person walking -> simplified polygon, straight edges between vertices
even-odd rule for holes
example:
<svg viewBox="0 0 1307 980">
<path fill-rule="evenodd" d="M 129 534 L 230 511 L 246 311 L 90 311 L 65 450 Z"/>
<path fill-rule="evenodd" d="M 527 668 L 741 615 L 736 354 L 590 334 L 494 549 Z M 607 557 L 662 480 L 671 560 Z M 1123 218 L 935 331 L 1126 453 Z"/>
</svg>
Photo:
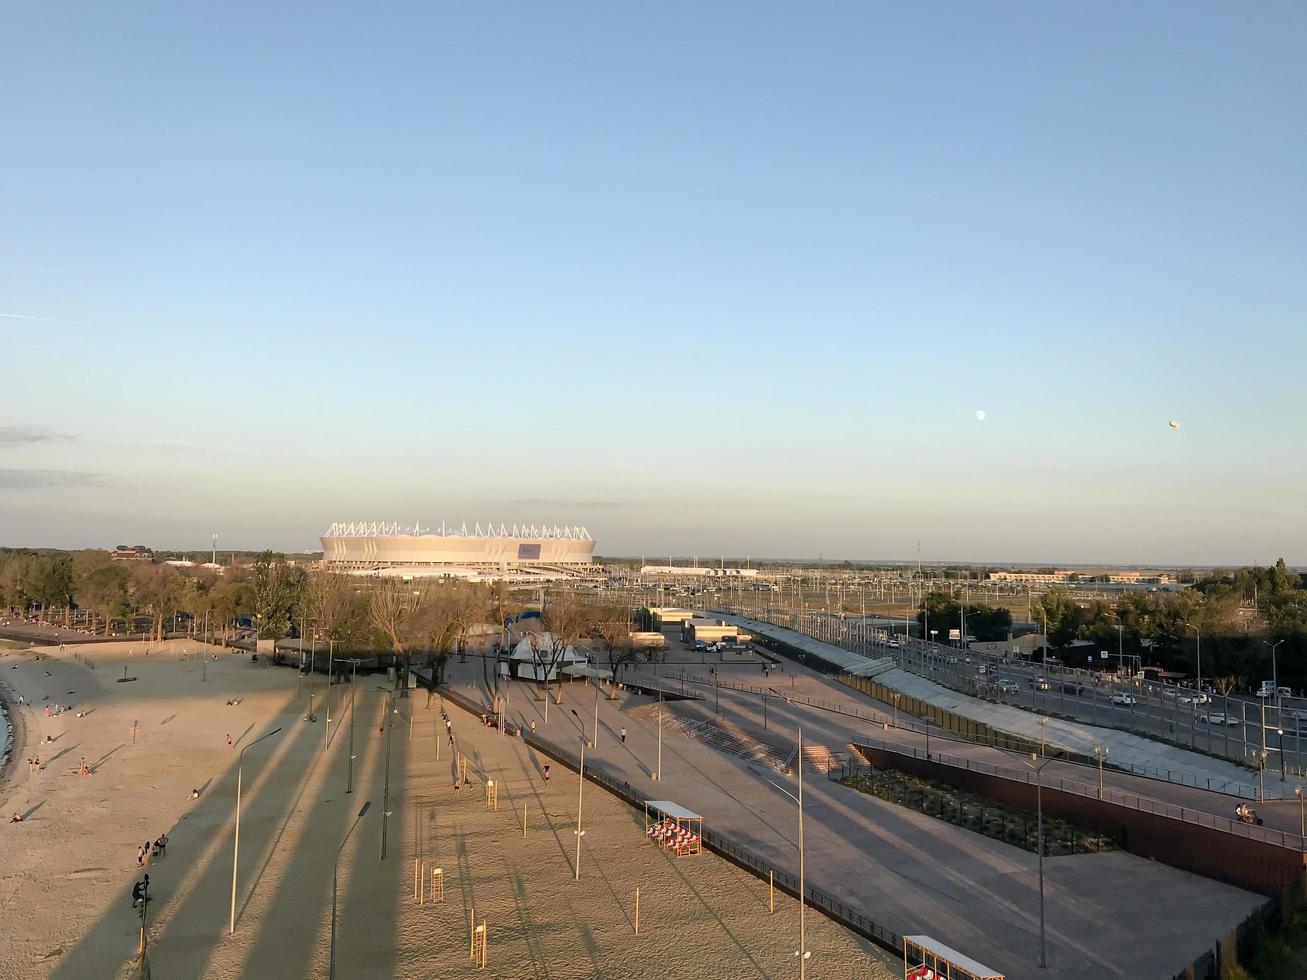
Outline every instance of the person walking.
<svg viewBox="0 0 1307 980">
<path fill-rule="evenodd" d="M 627 732 L 626 728 L 623 726 L 620 731 L 621 743 L 625 744 L 626 740 Z"/>
<path fill-rule="evenodd" d="M 542 772 L 544 781 L 547 787 L 550 779 L 551 769 L 549 764 L 545 764 Z"/>
<path fill-rule="evenodd" d="M 145 847 L 138 848 L 138 868 L 144 867 L 147 851 Z"/>
<path fill-rule="evenodd" d="M 226 743 L 229 748 L 233 746 L 233 740 L 231 735 L 227 733 L 226 738 Z"/>
</svg>

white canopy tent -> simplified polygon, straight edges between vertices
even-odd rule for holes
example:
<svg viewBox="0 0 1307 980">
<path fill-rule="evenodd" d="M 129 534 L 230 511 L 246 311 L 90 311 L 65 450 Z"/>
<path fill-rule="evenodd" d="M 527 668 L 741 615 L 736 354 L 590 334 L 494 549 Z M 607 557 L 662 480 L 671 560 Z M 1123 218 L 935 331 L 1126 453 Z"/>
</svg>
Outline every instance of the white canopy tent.
<svg viewBox="0 0 1307 980">
<path fill-rule="evenodd" d="M 556 663 L 551 665 L 553 640 L 550 633 L 544 632 L 535 637 L 525 637 L 516 644 L 508 658 L 512 675 L 520 679 L 548 682 L 559 679 L 560 675 L 571 676 L 587 676 L 576 672 L 580 668 L 590 669 L 588 656 L 571 645 L 567 646 Z"/>
</svg>

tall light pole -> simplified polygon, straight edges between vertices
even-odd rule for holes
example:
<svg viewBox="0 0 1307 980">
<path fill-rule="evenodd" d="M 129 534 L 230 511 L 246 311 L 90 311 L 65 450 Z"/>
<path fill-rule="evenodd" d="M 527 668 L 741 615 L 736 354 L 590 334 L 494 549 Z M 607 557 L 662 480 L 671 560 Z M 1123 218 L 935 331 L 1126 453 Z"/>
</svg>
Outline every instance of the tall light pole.
<svg viewBox="0 0 1307 980">
<path fill-rule="evenodd" d="M 1304 788 L 1300 785 L 1295 787 L 1294 793 L 1300 804 L 1300 851 L 1307 854 L 1307 811 L 1304 810 Z"/>
<path fill-rule="evenodd" d="M 1199 627 L 1193 625 L 1185 621 L 1184 625 L 1189 629 L 1193 629 L 1196 635 L 1196 660 L 1197 690 L 1200 695 L 1202 692 L 1201 653 L 1201 633 Z"/>
<path fill-rule="evenodd" d="M 380 844 L 380 859 L 385 860 L 387 849 L 387 838 L 389 810 L 389 784 L 390 774 L 391 740 L 393 729 L 393 690 L 389 690 L 387 694 L 386 723 L 386 748 L 381 837 Z"/>
<path fill-rule="evenodd" d="M 580 761 L 578 779 L 578 806 L 576 834 L 575 879 L 579 881 L 580 873 L 581 839 L 583 835 L 582 824 L 582 809 L 584 778 L 584 758 L 586 743 L 583 732 L 581 738 Z"/>
<path fill-rule="evenodd" d="M 358 813 L 355 820 L 347 832 L 338 851 L 333 868 L 333 879 L 332 908 L 330 938 L 330 949 L 329 974 L 330 980 L 335 980 L 336 973 L 335 966 L 337 908 L 337 897 L 338 891 L 337 884 L 339 860 L 345 846 L 357 825 L 369 809 L 371 801 L 366 801 Z"/>
<path fill-rule="evenodd" d="M 279 727 L 254 740 L 239 751 L 238 758 L 238 777 L 235 816 L 232 883 L 229 928 L 229 934 L 234 934 L 235 925 L 240 820 L 243 768 L 243 753 L 259 742 L 279 733 L 283 729 Z"/>
<path fill-rule="evenodd" d="M 1037 832 L 1040 930 L 1040 969 L 1047 968 L 1046 957 L 1045 908 L 1043 860 L 1044 854 L 1044 845 L 1042 823 L 1042 769 L 1052 761 L 1046 759 L 1041 762 L 1036 753 L 1031 753 L 1030 760 L 1023 760 L 1027 766 L 1035 771 L 1037 794 Z"/>
<path fill-rule="evenodd" d="M 801 726 L 797 730 L 797 785 L 798 793 L 797 798 L 799 845 L 800 943 L 799 955 L 800 963 L 800 979 L 806 978 L 806 963 L 809 955 L 806 948 L 806 908 L 805 861 L 803 823 L 803 752 Z"/>
<path fill-rule="evenodd" d="M 1272 653 L 1273 685 L 1275 689 L 1276 702 L 1277 706 L 1277 720 L 1282 722 L 1282 704 L 1279 692 L 1276 653 L 1277 647 L 1285 641 L 1282 639 L 1273 644 L 1268 641 L 1262 640 L 1263 644 L 1271 647 Z"/>
<path fill-rule="evenodd" d="M 800 726 L 797 730 L 797 795 L 791 793 L 757 768 L 750 766 L 751 771 L 762 778 L 774 788 L 786 795 L 797 804 L 798 814 L 799 888 L 800 928 L 800 948 L 797 954 L 800 962 L 800 979 L 806 980 L 806 965 L 810 955 L 806 947 L 806 888 L 805 865 L 805 846 L 803 814 L 802 774 L 803 768 L 802 731 Z"/>
<path fill-rule="evenodd" d="M 657 764 L 654 779 L 662 779 L 662 767 L 661 763 L 662 755 L 662 733 L 663 711 L 663 696 L 660 689 L 659 694 L 658 717 L 657 740 Z"/>
<path fill-rule="evenodd" d="M 1102 801 L 1104 788 L 1103 772 L 1105 757 L 1110 754 L 1110 748 L 1101 744 L 1096 744 L 1094 748 L 1094 752 L 1098 759 L 1099 778 L 1098 799 Z"/>
</svg>

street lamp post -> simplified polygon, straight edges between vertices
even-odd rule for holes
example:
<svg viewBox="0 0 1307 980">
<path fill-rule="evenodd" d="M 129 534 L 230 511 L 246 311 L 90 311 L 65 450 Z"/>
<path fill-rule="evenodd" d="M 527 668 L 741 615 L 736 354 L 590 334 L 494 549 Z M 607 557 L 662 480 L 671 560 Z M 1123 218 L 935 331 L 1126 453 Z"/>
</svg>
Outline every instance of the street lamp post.
<svg viewBox="0 0 1307 980">
<path fill-rule="evenodd" d="M 335 966 L 337 908 L 337 899 L 338 889 L 337 885 L 339 860 L 345 846 L 357 825 L 369 809 L 371 801 L 366 801 L 358 813 L 355 820 L 347 832 L 338 851 L 333 868 L 333 896 L 331 920 L 329 974 L 330 980 L 335 980 L 336 973 Z"/>
<path fill-rule="evenodd" d="M 1037 833 L 1040 931 L 1040 969 L 1047 968 L 1046 957 L 1045 908 L 1043 860 L 1044 854 L 1044 843 L 1042 825 L 1042 769 L 1052 761 L 1046 759 L 1041 762 L 1038 756 L 1031 752 L 1031 759 L 1024 763 L 1035 771 L 1037 795 Z"/>
<path fill-rule="evenodd" d="M 349 707 L 350 719 L 350 736 L 347 766 L 347 784 L 346 793 L 352 793 L 352 776 L 353 762 L 355 758 L 354 746 L 355 710 L 355 689 L 356 672 L 359 661 L 355 659 L 348 661 L 352 665 L 353 669 L 351 676 L 351 699 Z"/>
<path fill-rule="evenodd" d="M 389 809 L 389 790 L 391 747 L 391 742 L 393 731 L 393 715 L 395 711 L 393 704 L 393 690 L 389 690 L 387 694 L 385 774 L 384 778 L 382 820 L 380 847 L 380 859 L 385 860 L 387 852 L 387 840 Z"/>
<path fill-rule="evenodd" d="M 1304 810 L 1304 806 L 1305 800 L 1303 787 L 1300 785 L 1295 787 L 1295 796 L 1298 800 L 1300 804 L 1300 850 L 1307 854 L 1307 814 Z"/>
<path fill-rule="evenodd" d="M 800 922 L 800 947 L 797 953 L 800 963 L 800 979 L 806 980 L 806 965 L 810 955 L 806 946 L 806 891 L 802 777 L 803 767 L 802 732 L 801 726 L 797 731 L 797 796 L 775 782 L 767 775 L 760 770 L 750 767 L 753 772 L 761 777 L 773 787 L 787 796 L 797 804 L 798 814 L 799 886 Z"/>
<path fill-rule="evenodd" d="M 799 952 L 801 980 L 806 979 L 806 964 L 808 957 L 806 946 L 806 908 L 805 861 L 803 823 L 803 762 L 802 731 L 800 726 L 797 730 L 797 795 L 799 845 L 800 948 Z"/>
<path fill-rule="evenodd" d="M 1197 690 L 1200 695 L 1202 691 L 1201 656 L 1201 632 L 1199 628 L 1187 622 L 1183 625 L 1194 630 L 1196 635 L 1196 662 Z"/>
<path fill-rule="evenodd" d="M 662 767 L 661 763 L 662 755 L 662 732 L 663 710 L 663 696 L 660 689 L 659 694 L 658 727 L 657 732 L 657 764 L 654 779 L 662 779 Z"/>
<path fill-rule="evenodd" d="M 1094 752 L 1098 759 L 1099 779 L 1098 796 L 1099 800 L 1103 800 L 1104 782 L 1104 763 L 1106 756 L 1110 754 L 1110 748 L 1101 744 L 1096 744 L 1094 748 Z"/>
<path fill-rule="evenodd" d="M 578 808 L 576 833 L 575 880 L 579 881 L 580 873 L 581 839 L 583 834 L 582 825 L 582 810 L 584 779 L 584 758 L 586 741 L 582 732 L 578 778 Z"/>
<path fill-rule="evenodd" d="M 279 733 L 283 729 L 279 727 L 254 740 L 239 751 L 238 758 L 238 777 L 235 816 L 232 882 L 229 929 L 229 934 L 234 934 L 235 925 L 240 820 L 243 768 L 243 753 L 259 742 Z"/>
<path fill-rule="evenodd" d="M 1272 651 L 1272 660 L 1273 684 L 1275 691 L 1277 710 L 1277 721 L 1282 722 L 1282 703 L 1279 692 L 1276 653 L 1277 649 L 1284 641 L 1281 639 L 1273 644 L 1268 641 L 1262 640 L 1263 644 L 1271 647 Z"/>
</svg>

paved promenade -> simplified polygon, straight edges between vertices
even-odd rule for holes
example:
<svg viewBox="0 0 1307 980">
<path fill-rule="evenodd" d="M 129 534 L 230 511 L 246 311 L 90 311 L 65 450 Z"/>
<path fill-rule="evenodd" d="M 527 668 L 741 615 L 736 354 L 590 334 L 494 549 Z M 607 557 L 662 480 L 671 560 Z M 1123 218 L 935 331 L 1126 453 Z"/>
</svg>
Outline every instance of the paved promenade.
<svg viewBox="0 0 1307 980">
<path fill-rule="evenodd" d="M 1018 980 L 1037 977 L 1170 976 L 1263 902 L 1262 897 L 1122 853 L 1046 858 L 1048 972 L 1038 969 L 1038 891 L 1036 855 L 851 790 L 811 773 L 804 780 L 808 880 L 896 933 L 928 933 Z M 600 698 L 598 744 L 586 760 L 652 798 L 670 798 L 705 815 L 708 825 L 791 872 L 798 872 L 796 806 L 780 789 L 795 792 L 794 780 L 690 738 L 666 724 L 663 731 L 663 779 L 650 778 L 657 761 L 657 706 L 647 697 L 624 694 L 615 701 Z M 742 730 L 782 745 L 800 723 L 808 744 L 837 749 L 852 737 L 883 732 L 869 721 L 770 701 L 764 730 L 761 699 L 720 691 L 720 717 Z M 596 689 L 580 684 L 568 685 L 545 723 L 543 705 L 527 684 L 509 683 L 509 719 L 526 725 L 534 720 L 538 734 L 565 745 L 592 733 Z M 768 679 L 774 687 L 825 699 L 847 698 L 865 713 L 872 702 L 820 675 L 789 669 Z M 450 663 L 449 681 L 467 695 L 484 697 L 481 663 L 475 658 L 464 664 Z M 676 709 L 680 715 L 705 719 L 713 715 L 710 687 L 708 700 Z M 758 666 L 719 668 L 725 678 L 761 679 Z M 635 675 L 652 682 L 655 668 L 642 667 Z"/>
</svg>

